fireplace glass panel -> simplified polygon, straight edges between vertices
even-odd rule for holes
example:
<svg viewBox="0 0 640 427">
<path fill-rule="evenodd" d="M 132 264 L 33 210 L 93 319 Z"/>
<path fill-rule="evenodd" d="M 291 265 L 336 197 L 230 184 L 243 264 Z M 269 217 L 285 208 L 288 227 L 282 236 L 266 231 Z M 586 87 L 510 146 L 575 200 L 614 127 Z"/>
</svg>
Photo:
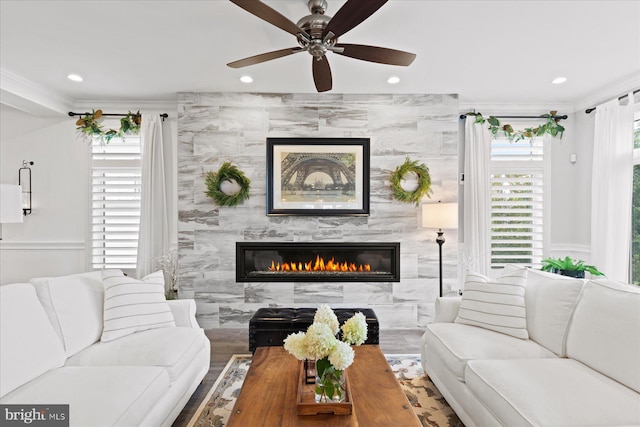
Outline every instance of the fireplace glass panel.
<svg viewBox="0 0 640 427">
<path fill-rule="evenodd" d="M 356 281 L 399 281 L 399 243 L 300 243 L 238 242 L 236 250 L 236 278 L 238 282 L 257 281 L 265 282 L 272 281 L 337 281 L 341 282 Z"/>
</svg>

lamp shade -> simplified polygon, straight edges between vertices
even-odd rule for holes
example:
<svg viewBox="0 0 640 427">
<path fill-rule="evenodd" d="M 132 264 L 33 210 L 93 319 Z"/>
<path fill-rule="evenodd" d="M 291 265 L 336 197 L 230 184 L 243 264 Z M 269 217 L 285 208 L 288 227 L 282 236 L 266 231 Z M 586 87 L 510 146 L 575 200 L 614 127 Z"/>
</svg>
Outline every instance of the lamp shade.
<svg viewBox="0 0 640 427">
<path fill-rule="evenodd" d="M 22 192 L 20 185 L 0 184 L 0 223 L 23 223 Z"/>
<path fill-rule="evenodd" d="M 422 204 L 422 226 L 425 228 L 449 229 L 458 228 L 458 203 L 445 203 L 437 202 L 439 203 Z"/>
</svg>

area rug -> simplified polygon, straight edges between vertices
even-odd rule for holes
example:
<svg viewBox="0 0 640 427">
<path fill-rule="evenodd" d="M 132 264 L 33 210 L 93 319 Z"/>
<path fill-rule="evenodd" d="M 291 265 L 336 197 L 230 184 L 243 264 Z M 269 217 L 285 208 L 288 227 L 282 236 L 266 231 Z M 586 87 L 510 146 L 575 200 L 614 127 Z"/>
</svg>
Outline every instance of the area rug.
<svg viewBox="0 0 640 427">
<path fill-rule="evenodd" d="M 421 423 L 426 427 L 465 427 L 458 418 L 432 382 L 425 378 L 419 355 L 407 354 L 385 355 L 385 356 Z M 251 362 L 251 354 L 238 354 L 232 356 L 189 423 L 187 427 L 224 427 L 229 417 Z"/>
</svg>

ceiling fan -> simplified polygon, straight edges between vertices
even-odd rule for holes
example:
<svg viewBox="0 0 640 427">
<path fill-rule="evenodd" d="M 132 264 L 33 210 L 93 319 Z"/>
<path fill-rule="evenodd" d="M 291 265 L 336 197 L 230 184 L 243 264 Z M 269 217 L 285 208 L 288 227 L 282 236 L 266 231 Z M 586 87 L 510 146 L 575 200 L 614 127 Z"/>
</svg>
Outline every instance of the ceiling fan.
<svg viewBox="0 0 640 427">
<path fill-rule="evenodd" d="M 312 68 L 315 85 L 318 92 L 324 92 L 332 89 L 332 78 L 331 69 L 326 54 L 330 52 L 365 61 L 394 65 L 407 66 L 411 64 L 415 58 L 415 54 L 398 50 L 367 45 L 338 43 L 338 38 L 361 23 L 383 6 L 389 0 L 348 0 L 332 18 L 324 14 L 327 7 L 327 0 L 309 0 L 308 4 L 311 14 L 300 19 L 296 24 L 266 4 L 258 0 L 230 0 L 235 4 L 267 22 L 295 36 L 299 46 L 269 52 L 249 57 L 226 64 L 230 67 L 239 68 L 260 63 L 305 51 L 312 55 Z"/>
</svg>

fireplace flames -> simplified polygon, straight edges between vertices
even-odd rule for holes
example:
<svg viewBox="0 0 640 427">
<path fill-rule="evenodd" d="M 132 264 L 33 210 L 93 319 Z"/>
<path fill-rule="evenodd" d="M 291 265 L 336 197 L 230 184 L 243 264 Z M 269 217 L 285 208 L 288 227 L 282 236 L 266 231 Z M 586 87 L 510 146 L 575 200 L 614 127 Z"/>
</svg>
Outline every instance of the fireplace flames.
<svg viewBox="0 0 640 427">
<path fill-rule="evenodd" d="M 300 262 L 277 263 L 272 261 L 271 265 L 268 270 L 274 272 L 316 272 L 320 271 L 325 272 L 371 272 L 371 267 L 369 264 L 359 265 L 354 264 L 356 263 L 338 262 L 333 258 L 325 262 L 325 260 L 317 255 L 315 261 L 310 261 L 306 263 Z"/>
</svg>

